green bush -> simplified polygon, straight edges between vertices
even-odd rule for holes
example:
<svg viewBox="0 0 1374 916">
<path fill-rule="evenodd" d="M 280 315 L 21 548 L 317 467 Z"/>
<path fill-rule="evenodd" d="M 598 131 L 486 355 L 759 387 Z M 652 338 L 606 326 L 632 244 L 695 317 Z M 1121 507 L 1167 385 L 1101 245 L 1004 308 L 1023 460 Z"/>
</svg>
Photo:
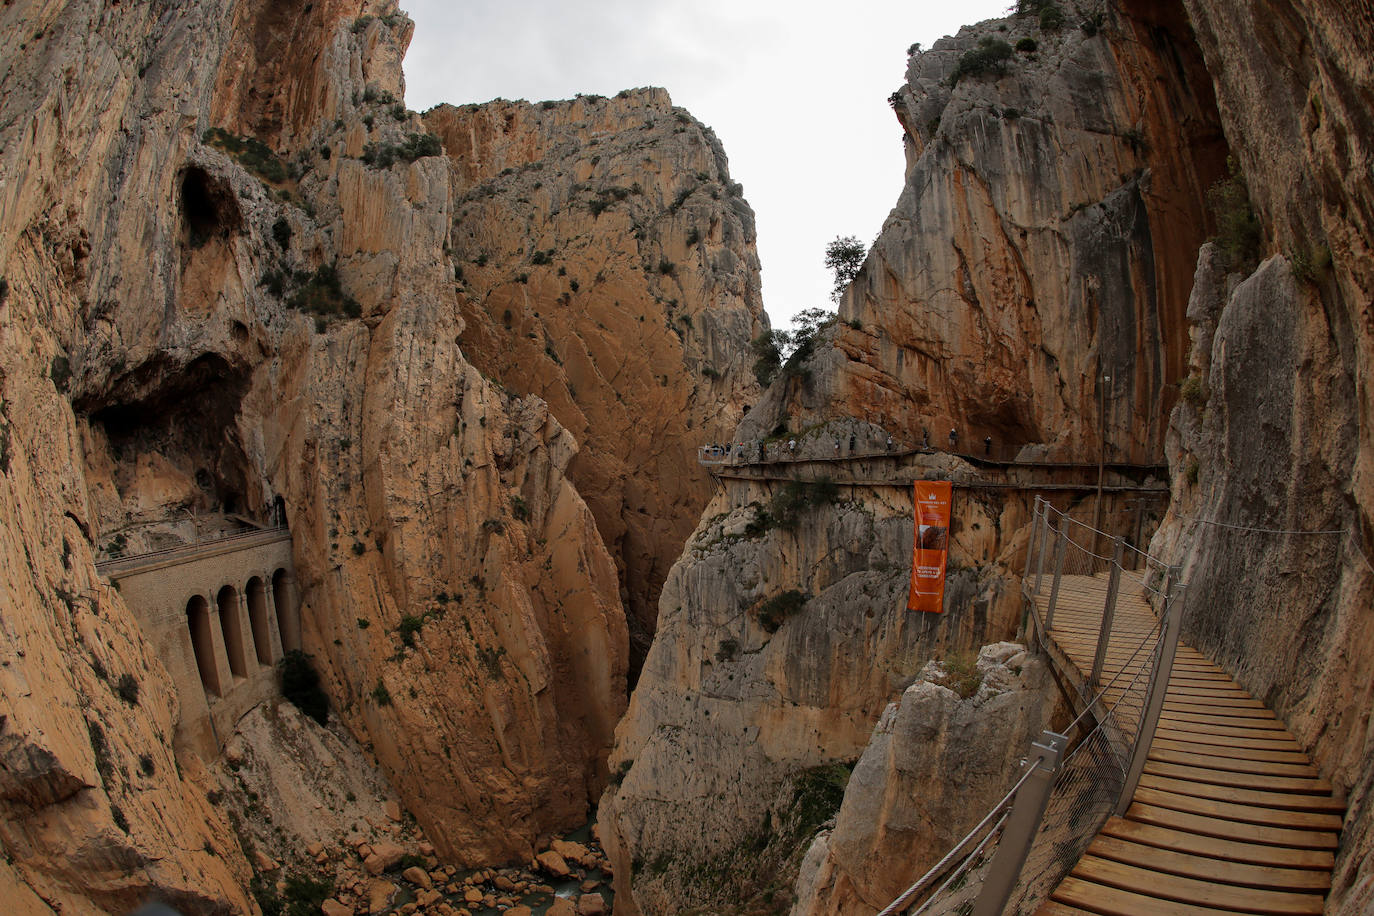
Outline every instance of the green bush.
<svg viewBox="0 0 1374 916">
<path fill-rule="evenodd" d="M 440 155 L 442 151 L 442 144 L 438 137 L 431 133 L 408 132 L 404 140 L 400 143 L 370 142 L 365 145 L 361 160 L 370 167 L 379 169 L 388 168 L 397 162 L 409 163 L 421 158 Z"/>
<path fill-rule="evenodd" d="M 136 677 L 130 673 L 122 674 L 116 684 L 115 690 L 118 696 L 132 707 L 138 705 L 139 695 L 139 683 Z"/>
<path fill-rule="evenodd" d="M 756 619 L 766 632 L 775 633 L 786 619 L 800 611 L 808 599 L 807 595 L 795 589 L 790 589 L 774 595 L 756 607 L 753 612 Z"/>
<path fill-rule="evenodd" d="M 1004 40 L 984 37 L 975 48 L 969 50 L 962 55 L 950 77 L 950 87 L 956 86 L 963 77 L 1002 76 L 1007 72 L 1008 61 L 1014 56 L 1012 46 Z"/>
<path fill-rule="evenodd" d="M 768 331 L 751 340 L 751 349 L 755 356 L 753 372 L 758 383 L 765 388 L 775 378 L 782 365 L 781 349 L 779 345 L 779 337 L 785 332 L 775 331 Z"/>
<path fill-rule="evenodd" d="M 263 180 L 273 183 L 280 183 L 286 180 L 288 176 L 287 168 L 275 152 L 255 138 L 237 136 L 219 127 L 213 127 L 206 130 L 202 136 L 203 142 L 221 150 L 228 154 L 247 170 Z"/>
<path fill-rule="evenodd" d="M 421 630 L 424 624 L 424 617 L 406 614 L 401 620 L 397 628 L 397 632 L 403 644 L 407 647 L 413 648 L 415 644 L 415 634 Z"/>
<path fill-rule="evenodd" d="M 287 303 L 292 308 L 322 316 L 342 316 L 356 318 L 361 316 L 361 305 L 342 290 L 337 270 L 333 265 L 322 265 L 313 274 L 305 275 L 304 281 L 291 296 Z"/>
<path fill-rule="evenodd" d="M 1246 182 L 1235 159 L 1228 160 L 1230 176 L 1215 183 L 1207 192 L 1207 201 L 1216 223 L 1217 233 L 1214 239 L 1234 270 L 1253 265 L 1258 260 L 1262 235 L 1260 224 L 1253 211 Z"/>
<path fill-rule="evenodd" d="M 371 697 L 378 706 L 384 707 L 392 705 L 392 698 L 387 688 L 381 679 L 379 678 L 371 692 Z"/>
<path fill-rule="evenodd" d="M 291 650 L 285 654 L 278 667 L 282 695 L 303 713 L 322 725 L 328 724 L 328 699 L 320 686 L 320 680 L 310 661 L 310 656 L 299 650 Z"/>
<path fill-rule="evenodd" d="M 1024 53 L 1032 53 L 1036 52 L 1038 48 L 1038 44 L 1035 39 L 1028 37 L 1023 37 L 1015 44 L 1015 50 Z"/>
<path fill-rule="evenodd" d="M 956 692 L 963 698 L 968 699 L 976 693 L 982 682 L 982 674 L 977 671 L 977 658 L 971 653 L 966 652 L 948 656 L 942 663 L 943 671 L 935 682 Z"/>
<path fill-rule="evenodd" d="M 1180 393 L 1184 401 L 1199 411 L 1204 407 L 1208 399 L 1208 394 L 1205 381 L 1200 375 L 1188 375 L 1180 384 Z"/>
<path fill-rule="evenodd" d="M 316 878 L 296 873 L 287 875 L 285 880 L 283 916 L 318 916 L 322 904 L 334 891 L 333 881 L 323 878 Z"/>
</svg>

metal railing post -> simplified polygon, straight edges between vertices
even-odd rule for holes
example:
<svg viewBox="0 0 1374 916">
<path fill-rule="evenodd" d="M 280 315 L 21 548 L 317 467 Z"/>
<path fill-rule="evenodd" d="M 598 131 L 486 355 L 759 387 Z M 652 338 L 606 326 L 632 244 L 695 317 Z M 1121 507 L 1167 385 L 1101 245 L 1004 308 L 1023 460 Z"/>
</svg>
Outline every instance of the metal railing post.
<svg viewBox="0 0 1374 916">
<path fill-rule="evenodd" d="M 1039 536 L 1040 496 L 1034 498 L 1031 526 L 1025 562 L 1025 578 L 1029 580 L 1036 565 L 1035 556 Z"/>
<path fill-rule="evenodd" d="M 1015 887 L 1046 808 L 1063 753 L 1067 744 L 1067 737 L 1046 730 L 1032 745 L 1027 765 L 1034 770 L 1017 792 L 1011 810 L 970 916 L 1000 916 Z"/>
<path fill-rule="evenodd" d="M 1052 628 L 1054 614 L 1059 594 L 1068 540 L 1067 529 L 1061 521 L 1059 532 L 1060 536 L 1056 544 L 1055 563 L 1051 592 L 1045 616 L 1044 627 L 1047 635 Z"/>
<path fill-rule="evenodd" d="M 1048 547 L 1049 531 L 1049 505 L 1048 500 L 1042 500 L 1040 548 L 1037 558 L 1034 593 L 1038 596 L 1041 592 L 1041 583 L 1043 574 L 1045 554 Z"/>
<path fill-rule="evenodd" d="M 1184 601 L 1183 594 L 1184 588 L 1178 581 L 1179 567 L 1171 566 L 1167 570 L 1163 593 L 1165 597 L 1164 624 L 1160 637 L 1159 656 L 1149 683 L 1143 713 L 1136 735 L 1134 750 L 1125 775 L 1125 780 L 1116 811 L 1117 816 L 1124 815 L 1130 805 L 1149 752 L 1166 695 L 1174 661 L 1180 632 Z"/>
<path fill-rule="evenodd" d="M 1118 594 L 1125 545 L 1123 538 L 1118 536 L 1115 543 L 1103 613 L 1102 622 L 1090 677 L 1089 684 L 1095 687 L 1101 684 L 1108 646 L 1112 629 Z"/>
</svg>

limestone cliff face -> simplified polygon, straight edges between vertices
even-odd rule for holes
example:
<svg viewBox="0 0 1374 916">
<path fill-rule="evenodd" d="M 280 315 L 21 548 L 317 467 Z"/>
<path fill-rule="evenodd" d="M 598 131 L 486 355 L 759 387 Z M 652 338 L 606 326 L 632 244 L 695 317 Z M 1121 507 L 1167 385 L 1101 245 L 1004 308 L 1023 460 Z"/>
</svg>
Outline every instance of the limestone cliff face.
<svg viewBox="0 0 1374 916">
<path fill-rule="evenodd" d="M 981 648 L 974 667 L 956 691 L 948 686 L 951 673 L 936 661 L 929 664 L 918 679 L 884 710 L 849 782 L 833 828 L 819 833 L 801 866 L 793 915 L 868 914 L 881 910 L 916 881 L 996 804 L 1016 777 L 1027 747 L 1045 729 L 1054 727 L 1059 698 L 1046 664 L 1015 643 L 1001 643 Z"/>
<path fill-rule="evenodd" d="M 1374 647 L 1369 627 L 1374 588 L 1369 389 L 1374 279 L 1371 161 L 1374 91 L 1368 64 L 1374 51 L 1374 19 L 1366 6 L 1314 0 L 1292 4 L 1190 0 L 1186 4 L 1213 79 L 1226 133 L 1242 170 L 1261 232 L 1250 263 L 1238 263 L 1209 248 L 1199 256 L 1189 316 L 1195 323 L 1191 368 L 1195 396 L 1172 414 L 1169 456 L 1175 472 L 1173 511 L 1158 540 L 1183 563 L 1191 586 L 1186 629 L 1198 644 L 1224 660 L 1248 690 L 1272 704 L 1351 801 L 1327 912 L 1355 915 L 1374 907 L 1374 738 L 1367 713 L 1374 698 Z"/>
<path fill-rule="evenodd" d="M 1206 235 L 1205 190 L 1220 176 L 1226 152 L 1208 80 L 1181 9 L 1168 3 L 1144 12 L 1105 5 L 1101 28 L 1042 31 L 1032 15 L 967 28 L 909 59 L 906 83 L 891 97 L 909 153 L 905 189 L 841 303 L 832 342 L 813 360 L 812 379 L 775 386 L 744 426 L 746 440 L 791 416 L 797 427 L 854 417 L 882 426 L 900 442 L 917 444 L 925 427 L 939 446 L 953 427 L 966 444 L 990 437 L 1003 454 L 1047 455 L 1059 460 L 1095 460 L 1105 436 L 1107 459 L 1155 464 L 1162 455 L 1165 421 L 1187 352 L 1184 312 L 1194 251 Z M 961 59 L 986 39 L 1017 43 L 1028 37 L 1037 50 L 1013 53 L 1004 75 L 971 73 L 948 85 Z M 1104 393 L 1098 379 L 1113 376 Z"/>
<path fill-rule="evenodd" d="M 761 304 L 752 212 L 728 174 L 725 155 L 716 137 L 656 88 L 536 104 L 503 101 L 427 111 L 424 124 L 440 136 L 452 161 L 453 213 L 452 249 L 465 327 L 460 342 L 473 365 L 517 394 L 537 394 L 582 446 L 568 473 L 589 506 L 617 564 L 640 662 L 653 632 L 662 582 L 705 504 L 711 488 L 694 455 L 697 444 L 727 439 L 759 389 L 749 369 L 749 341 L 767 327 Z"/>
<path fill-rule="evenodd" d="M 402 101 L 399 63 L 412 26 L 392 5 L 319 2 L 289 9 L 258 2 L 113 11 L 95 2 L 4 7 L 0 91 L 0 465 L 5 521 L 0 537 L 6 661 L 3 706 L 5 898 L 77 912 L 129 909 L 154 888 L 189 912 L 247 911 L 248 866 L 221 815 L 206 803 L 202 764 L 172 741 L 179 713 L 171 682 L 121 597 L 95 574 L 97 551 L 157 547 L 193 536 L 206 518 L 269 519 L 279 498 L 292 531 L 305 639 L 340 717 L 378 758 L 393 786 L 446 858 L 473 861 L 527 857 L 541 835 L 582 822 L 603 781 L 613 728 L 624 706 L 627 635 L 615 565 L 568 472 L 579 445 L 537 396 L 517 397 L 483 377 L 459 349 L 464 324 L 447 249 L 454 231 L 452 162 Z"/>
<path fill-rule="evenodd" d="M 828 496 L 821 488 L 805 490 L 793 528 L 761 520 L 787 485 L 732 481 L 712 501 L 663 589 L 659 631 L 617 737 L 610 764 L 616 776 L 601 803 L 598 821 L 606 851 L 617 864 L 617 908 L 664 914 L 689 905 L 728 913 L 765 888 L 750 885 L 760 871 L 785 884 L 790 878 L 762 867 L 761 853 L 797 865 L 809 837 L 769 829 L 790 817 L 789 807 L 816 770 L 852 762 L 863 753 L 879 715 L 932 657 L 977 649 L 993 634 L 1015 628 L 1001 608 L 1015 598 L 992 569 L 1025 546 L 1012 536 L 1025 525 L 1025 505 L 996 491 L 962 491 L 952 537 L 948 615 L 916 615 L 905 610 L 913 527 L 909 485 L 839 487 Z M 954 462 L 939 457 L 919 474 L 949 473 Z M 784 851 L 772 848 L 786 839 L 797 845 Z M 776 890 L 778 902 L 790 899 L 786 887 Z"/>
<path fill-rule="evenodd" d="M 1000 454 L 1085 463 L 1105 453 L 1109 460 L 1145 465 L 1161 462 L 1166 418 L 1187 358 L 1186 300 L 1195 252 L 1206 232 L 1205 190 L 1222 171 L 1226 148 L 1204 66 L 1180 7 L 1158 11 L 1105 8 L 1099 26 L 1041 31 L 1031 16 L 983 23 L 914 57 L 894 103 L 909 149 L 906 189 L 811 358 L 773 383 L 734 437 L 752 444 L 784 429 L 799 441 L 795 457 L 814 459 L 883 450 L 889 433 L 903 447 L 920 443 L 923 425 L 938 445 L 953 426 L 965 444 L 991 436 Z M 778 809 L 773 800 L 801 771 L 858 758 L 881 711 L 933 656 L 1009 637 L 1021 621 L 1017 582 L 1032 492 L 978 489 L 983 478 L 959 459 L 932 456 L 900 475 L 878 465 L 856 477 L 890 478 L 892 486 L 841 487 L 838 500 L 809 507 L 793 532 L 749 526 L 785 485 L 727 480 L 664 588 L 658 636 L 617 737 L 612 766 L 625 774 L 600 808 L 609 848 L 620 856 L 618 908 L 632 899 L 643 912 L 669 912 L 678 900 L 720 905 L 732 892 L 695 879 L 716 860 L 748 856 L 753 839 Z M 973 485 L 956 493 L 947 615 L 922 619 L 904 610 L 911 538 L 911 499 L 902 482 L 913 476 L 948 476 Z M 1038 49 L 1008 61 L 1005 75 L 965 75 L 952 90 L 949 76 L 983 37 L 1014 41 L 1033 36 Z M 793 589 L 807 599 L 771 633 L 760 623 L 769 603 Z M 847 476 L 848 467 L 781 463 L 777 477 Z M 1099 417 L 1097 377 L 1112 373 L 1108 417 Z M 1055 493 L 1059 504 L 1073 506 L 1072 493 Z"/>
</svg>

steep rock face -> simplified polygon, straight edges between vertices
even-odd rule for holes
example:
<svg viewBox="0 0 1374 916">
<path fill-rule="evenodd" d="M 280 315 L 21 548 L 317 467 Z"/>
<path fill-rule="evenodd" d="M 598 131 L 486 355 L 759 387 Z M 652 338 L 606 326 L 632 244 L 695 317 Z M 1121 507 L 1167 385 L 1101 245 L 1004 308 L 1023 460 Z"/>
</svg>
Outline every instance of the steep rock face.
<svg viewBox="0 0 1374 916">
<path fill-rule="evenodd" d="M 1374 49 L 1374 19 L 1366 6 L 1314 0 L 1292 4 L 1186 0 L 1215 86 L 1220 111 L 1259 222 L 1258 266 L 1228 262 L 1217 251 L 1203 250 L 1189 313 L 1196 323 L 1192 368 L 1198 397 L 1174 411 L 1169 456 L 1175 472 L 1173 511 L 1158 539 L 1185 567 L 1190 583 L 1188 635 L 1227 664 L 1249 690 L 1275 707 L 1350 801 L 1328 912 L 1354 915 L 1374 907 L 1374 738 L 1367 713 L 1374 698 L 1374 643 L 1368 634 L 1374 587 L 1369 390 L 1374 279 L 1371 151 L 1374 147 L 1374 84 L 1369 65 Z"/>
<path fill-rule="evenodd" d="M 601 784 L 613 727 L 624 705 L 627 635 L 614 564 L 567 472 L 578 446 L 537 397 L 514 398 L 465 361 L 457 343 L 463 327 L 445 248 L 452 231 L 450 163 L 396 96 L 409 22 L 390 5 L 315 3 L 288 12 L 266 3 L 117 10 L 76 2 L 4 7 L 0 214 L 0 477 L 5 493 L 0 552 L 7 638 L 3 698 L 5 883 L 19 900 L 44 899 L 71 912 L 129 909 L 155 888 L 187 912 L 246 911 L 249 868 L 223 818 L 206 803 L 202 762 L 171 745 L 178 710 L 172 685 L 123 601 L 95 572 L 96 549 L 155 547 L 194 535 L 186 515 L 269 519 L 279 498 L 292 532 L 306 647 L 347 725 L 378 757 L 388 778 L 446 856 L 475 861 L 529 856 L 539 835 L 581 823 Z"/>
<path fill-rule="evenodd" d="M 640 662 L 654 628 L 661 585 L 706 502 L 711 485 L 694 457 L 697 444 L 727 439 L 758 391 L 746 358 L 750 340 L 767 327 L 761 304 L 752 212 L 729 177 L 724 152 L 714 135 L 672 102 L 662 89 L 641 89 L 611 97 L 582 96 L 567 102 L 504 102 L 432 109 L 424 117 L 453 160 L 453 250 L 465 324 L 460 343 L 475 366 L 516 393 L 539 395 L 582 447 L 568 469 L 617 562 Z"/>
<path fill-rule="evenodd" d="M 1225 150 L 1205 70 L 1179 6 L 1168 3 L 1144 14 L 1107 6 L 1101 28 L 1041 31 L 1031 15 L 966 28 L 909 59 L 907 82 L 891 98 L 909 151 L 906 187 L 843 300 L 832 341 L 813 362 L 811 378 L 774 386 L 744 426 L 744 438 L 767 433 L 789 415 L 795 428 L 852 417 L 876 423 L 907 444 L 919 442 L 924 427 L 938 446 L 952 427 L 966 444 L 991 436 L 1003 455 L 1021 450 L 1062 460 L 1095 460 L 1105 438 L 1107 459 L 1155 464 L 1162 455 L 1165 420 L 1186 355 L 1187 337 L 1183 314 L 1194 253 L 1205 234 L 1204 192 L 1220 173 Z M 972 73 L 948 85 L 962 58 L 986 39 L 1016 43 L 1024 37 L 1038 43 L 1036 52 L 1014 52 L 1004 75 Z"/>
<path fill-rule="evenodd" d="M 1188 354 L 1184 309 L 1192 265 L 1206 225 L 1205 190 L 1221 172 L 1226 152 L 1205 69 L 1179 6 L 1145 12 L 1106 8 L 1099 28 L 1041 32 L 1031 16 L 982 24 L 911 59 L 907 83 L 893 98 L 910 150 L 906 190 L 811 357 L 777 379 L 741 424 L 735 438 L 777 449 L 776 433 L 800 440 L 795 456 L 808 460 L 882 448 L 889 433 L 901 447 L 919 443 L 923 425 L 939 445 L 952 425 L 965 443 L 992 436 L 999 453 L 1063 461 L 1111 460 L 1153 466 L 1162 458 L 1165 418 Z M 1020 622 L 1019 602 L 1010 572 L 1019 571 L 1031 491 L 958 493 L 946 616 L 922 619 L 903 609 L 911 533 L 909 493 L 894 476 L 891 487 L 841 488 L 846 499 L 809 509 L 794 532 L 759 532 L 748 525 L 783 485 L 732 482 L 712 504 L 664 590 L 659 633 L 618 736 L 611 764 L 625 775 L 600 808 L 609 851 L 619 856 L 617 906 L 665 913 L 682 900 L 719 904 L 731 895 L 691 879 L 720 857 L 744 856 L 781 786 L 805 767 L 855 759 L 881 709 L 936 654 L 1010 636 Z M 1014 41 L 1034 35 L 1039 50 L 1009 61 L 1006 76 L 966 74 L 952 91 L 947 81 L 963 56 L 985 37 Z M 792 588 L 813 597 L 770 636 L 756 618 L 764 603 Z M 963 476 L 963 461 L 936 456 L 913 470 L 919 476 Z M 1094 380 L 1106 370 L 1115 375 L 1110 391 L 1100 391 Z M 797 476 L 787 463 L 778 464 L 777 477 Z M 1112 406 L 1104 420 L 1097 406 L 1102 395 Z"/>
<path fill-rule="evenodd" d="M 818 835 L 802 864 L 793 916 L 829 914 L 867 914 L 881 910 L 919 878 L 999 801 L 1015 778 L 1028 747 L 1051 722 L 1062 701 L 1046 664 L 1012 642 L 982 647 L 976 661 L 977 684 L 958 684 L 960 691 L 949 688 L 950 672 L 935 661 L 884 711 L 850 779 L 833 828 Z M 947 791 L 951 783 L 961 786 L 957 794 Z"/>
<path fill-rule="evenodd" d="M 599 808 L 598 828 L 616 869 L 618 912 L 670 913 L 686 905 L 733 913 L 751 864 L 774 854 L 766 839 L 808 772 L 853 761 L 864 751 L 877 717 L 935 655 L 972 650 L 1016 625 L 1000 610 L 1016 597 L 989 570 L 1024 548 L 1024 504 L 994 491 L 963 491 L 952 533 L 948 615 L 915 615 L 905 609 L 913 526 L 909 485 L 839 487 L 827 497 L 823 488 L 805 488 L 793 528 L 762 520 L 786 484 L 731 482 L 711 503 L 664 587 L 659 631 L 623 722 L 610 763 L 615 777 Z M 950 459 L 935 458 L 922 475 L 935 472 Z"/>
</svg>

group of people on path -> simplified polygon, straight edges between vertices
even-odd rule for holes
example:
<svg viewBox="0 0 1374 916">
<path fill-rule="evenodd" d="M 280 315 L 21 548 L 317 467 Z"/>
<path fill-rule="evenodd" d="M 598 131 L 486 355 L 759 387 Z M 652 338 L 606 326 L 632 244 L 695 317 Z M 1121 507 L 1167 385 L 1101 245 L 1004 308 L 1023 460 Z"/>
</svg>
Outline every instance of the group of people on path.
<svg viewBox="0 0 1374 916">
<path fill-rule="evenodd" d="M 715 443 L 702 447 L 701 456 L 703 461 L 739 463 L 752 463 L 763 463 L 769 460 L 778 460 L 782 455 L 775 451 L 770 455 L 768 443 L 761 438 L 752 443 L 752 448 L 744 442 L 728 443 Z M 845 453 L 844 440 L 837 436 L 833 441 L 834 459 L 856 456 L 858 443 L 857 432 L 850 432 Z M 796 437 L 792 436 L 782 445 L 788 458 L 796 457 L 798 443 Z M 959 437 L 957 429 L 951 427 L 948 437 L 948 452 L 957 453 Z M 929 429 L 922 427 L 921 451 L 932 451 Z M 993 441 L 990 435 L 983 439 L 983 455 L 990 458 Z M 894 450 L 894 439 L 888 434 L 885 443 L 885 450 L 890 453 Z"/>
</svg>

